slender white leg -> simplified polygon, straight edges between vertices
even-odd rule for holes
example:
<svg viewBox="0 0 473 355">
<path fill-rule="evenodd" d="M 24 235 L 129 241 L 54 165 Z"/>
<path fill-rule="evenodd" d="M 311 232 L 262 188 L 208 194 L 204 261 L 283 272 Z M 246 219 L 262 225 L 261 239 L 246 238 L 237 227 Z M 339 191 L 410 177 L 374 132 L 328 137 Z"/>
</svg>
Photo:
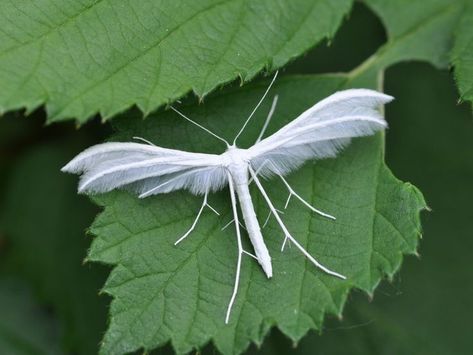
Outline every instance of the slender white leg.
<svg viewBox="0 0 473 355">
<path fill-rule="evenodd" d="M 231 221 L 230 219 L 230 223 L 229 221 L 225 226 L 221 228 L 221 231 L 225 230 L 225 229 L 231 225 L 234 221 L 233 218 Z"/>
<path fill-rule="evenodd" d="M 292 196 L 292 193 L 290 193 L 285 203 L 284 208 L 285 209 L 287 209 L 288 206 Z"/>
<path fill-rule="evenodd" d="M 238 292 L 240 275 L 241 269 L 242 257 L 244 252 L 243 250 L 239 225 L 239 221 L 236 203 L 236 199 L 235 194 L 233 182 L 230 173 L 226 173 L 228 174 L 228 178 L 231 201 L 233 211 L 234 219 L 237 223 L 235 223 L 237 239 L 238 250 L 237 267 L 236 272 L 233 292 L 230 300 L 228 305 L 225 320 L 225 324 L 228 324 L 231 312 L 232 307 L 234 303 Z"/>
<path fill-rule="evenodd" d="M 255 173 L 251 167 L 249 167 L 250 174 L 252 175 L 257 186 L 267 203 L 270 209 L 284 233 L 286 237 L 316 266 L 328 274 L 338 277 L 342 279 L 346 279 L 346 277 L 336 272 L 332 271 L 321 264 L 306 251 L 292 236 L 287 229 L 277 212 L 260 182 Z"/>
<path fill-rule="evenodd" d="M 333 216 L 323 212 L 315 208 L 306 201 L 299 195 L 298 195 L 288 183 L 287 181 L 282 175 L 278 174 L 278 175 L 281 179 L 289 191 L 289 193 L 290 193 L 285 205 L 285 209 L 286 209 L 289 203 L 292 196 L 296 197 L 300 201 L 307 207 L 313 211 L 314 212 L 320 215 L 333 220 L 337 219 Z"/>
<path fill-rule="evenodd" d="M 330 219 L 336 220 L 337 219 L 333 216 L 329 214 L 323 212 L 317 209 L 311 205 L 306 201 L 298 194 L 297 194 L 287 181 L 281 174 L 277 173 L 276 173 L 281 179 L 288 190 L 289 191 L 289 195 L 285 203 L 284 209 L 288 209 L 287 208 L 292 197 L 293 196 L 300 200 L 303 204 L 314 212 L 320 215 Z M 258 168 L 255 173 L 255 175 L 259 175 L 259 173 L 262 169 L 267 163 L 272 163 L 270 160 L 266 159 Z M 254 180 L 253 176 L 252 176 L 249 181 L 250 183 Z"/>
<path fill-rule="evenodd" d="M 222 231 L 229 227 L 233 222 L 234 224 L 234 219 L 232 219 L 232 220 L 228 222 L 225 226 L 221 228 Z M 239 223 L 240 227 L 246 230 L 245 226 L 240 222 Z"/>
<path fill-rule="evenodd" d="M 292 196 L 294 196 L 298 199 L 307 207 L 314 212 L 324 217 L 334 220 L 336 220 L 335 216 L 330 215 L 319 210 L 312 206 L 293 190 L 293 188 L 289 185 L 287 181 L 282 175 L 278 174 L 278 175 L 281 179 L 289 191 L 289 195 L 287 199 L 285 204 L 284 209 L 287 209 L 288 206 Z M 283 245 L 282 243 L 281 251 L 284 251 L 285 246 L 287 242 L 287 236 L 284 240 Z"/>
<path fill-rule="evenodd" d="M 268 214 L 268 215 L 265 220 L 262 226 L 262 229 L 265 228 L 269 221 L 271 214 L 271 210 Z"/>
<path fill-rule="evenodd" d="M 256 260 L 258 260 L 258 258 L 256 257 L 257 256 L 245 250 L 243 250 L 243 253 L 255 259 Z"/>
<path fill-rule="evenodd" d="M 177 245 L 178 244 L 186 238 L 195 228 L 198 222 L 205 207 L 207 206 L 213 211 L 218 214 L 219 213 L 209 206 L 207 202 L 208 192 L 206 192 L 204 196 L 204 198 L 203 202 L 195 219 L 193 223 L 186 233 L 181 237 L 173 244 Z"/>
<path fill-rule="evenodd" d="M 220 216 L 220 213 L 214 208 L 209 204 L 207 202 L 206 206 L 217 215 Z"/>
<path fill-rule="evenodd" d="M 281 252 L 283 252 L 285 248 L 285 246 L 288 240 L 287 236 L 285 236 L 284 240 L 281 247 Z"/>
<path fill-rule="evenodd" d="M 265 220 L 265 221 L 262 226 L 262 228 L 265 228 L 268 223 L 272 213 L 271 212 L 270 210 L 268 214 L 268 215 Z M 284 212 L 283 212 L 278 209 L 276 209 L 277 212 L 281 214 L 284 214 Z"/>
<path fill-rule="evenodd" d="M 264 160 L 263 162 L 258 168 L 255 173 L 257 175 L 259 175 L 259 173 L 262 169 L 269 161 L 268 159 Z M 253 178 L 252 176 L 249 180 L 248 185 L 249 185 L 253 182 Z"/>
<path fill-rule="evenodd" d="M 317 209 L 311 205 L 295 192 L 293 188 L 289 185 L 287 181 L 281 174 L 277 174 L 281 179 L 289 191 L 289 194 L 284 206 L 286 210 L 293 195 L 300 200 L 303 204 L 314 212 L 327 218 L 335 220 L 337 219 L 333 216 L 323 212 Z M 268 162 L 272 164 L 272 162 L 268 160 L 265 160 L 256 171 L 255 174 L 257 176 L 261 170 Z M 285 237 L 280 251 L 284 251 L 285 247 L 289 238 Z M 271 211 L 263 224 L 263 229 L 268 222 L 271 214 Z M 254 179 L 252 176 L 249 181 L 250 184 Z M 279 210 L 276 211 L 280 212 Z"/>
</svg>

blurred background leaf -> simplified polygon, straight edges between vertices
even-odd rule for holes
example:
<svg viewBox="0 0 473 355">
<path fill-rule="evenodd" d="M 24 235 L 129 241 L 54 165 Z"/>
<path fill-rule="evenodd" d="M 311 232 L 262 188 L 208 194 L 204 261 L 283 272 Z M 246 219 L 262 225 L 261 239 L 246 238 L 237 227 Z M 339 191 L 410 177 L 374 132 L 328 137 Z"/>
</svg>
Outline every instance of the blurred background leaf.
<svg viewBox="0 0 473 355">
<path fill-rule="evenodd" d="M 74 130 L 72 126 L 44 128 L 32 122 L 26 122 L 33 128 L 32 132 L 11 129 L 7 149 L 2 145 L 3 155 L 9 158 L 3 161 L 8 167 L 8 171 L 2 171 L 5 176 L 2 186 L 2 198 L 0 208 L 0 233 L 4 241 L 2 250 L 1 271 L 7 275 L 14 275 L 28 281 L 32 285 L 39 300 L 53 310 L 53 314 L 61 326 L 64 349 L 82 354 L 95 353 L 105 327 L 106 311 L 106 297 L 99 298 L 98 293 L 105 279 L 106 271 L 98 265 L 82 265 L 90 241 L 85 236 L 85 230 L 98 211 L 87 199 L 75 193 L 76 184 L 73 178 L 64 176 L 59 172 L 60 167 L 77 151 L 89 145 L 94 139 L 87 136 L 86 131 L 80 133 Z M 8 127 L 14 118 L 8 117 L 0 122 Z M 24 121 L 15 124 L 20 127 Z"/>
<path fill-rule="evenodd" d="M 54 318 L 43 308 L 39 304 L 32 294 L 31 290 L 27 283 L 10 277 L 0 276 L 0 349 L 2 354 L 25 355 L 52 355 L 61 354 L 59 336 L 58 325 Z"/>
<path fill-rule="evenodd" d="M 455 74 L 456 82 L 463 100 L 468 100 L 473 106 L 473 22 L 473 1 L 467 1 L 460 21 L 459 21 L 455 31 L 455 41 L 453 50 L 451 56 L 452 63 L 455 67 Z"/>
</svg>

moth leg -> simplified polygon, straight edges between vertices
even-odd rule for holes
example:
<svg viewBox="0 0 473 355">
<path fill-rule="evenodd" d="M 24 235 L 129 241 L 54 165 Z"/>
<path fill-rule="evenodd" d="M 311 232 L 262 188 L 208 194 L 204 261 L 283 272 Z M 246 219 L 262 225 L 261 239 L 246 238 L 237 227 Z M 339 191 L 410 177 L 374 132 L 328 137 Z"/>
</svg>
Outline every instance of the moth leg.
<svg viewBox="0 0 473 355">
<path fill-rule="evenodd" d="M 257 256 L 245 250 L 242 250 L 243 253 L 255 259 L 256 260 L 258 260 Z"/>
<path fill-rule="evenodd" d="M 221 228 L 222 231 L 229 227 L 233 222 L 234 224 L 234 219 L 233 219 L 229 221 L 225 226 Z M 245 226 L 240 222 L 239 223 L 240 227 L 241 227 L 246 230 Z"/>
<path fill-rule="evenodd" d="M 281 179 L 289 191 L 288 197 L 285 203 L 284 209 L 286 210 L 293 195 L 302 202 L 306 206 L 314 212 L 327 218 L 335 220 L 336 218 L 333 216 L 323 212 L 317 209 L 311 205 L 306 201 L 298 194 L 294 190 L 288 183 L 286 179 L 280 174 L 276 173 Z M 274 164 L 267 158 L 258 168 L 255 173 L 256 177 L 264 166 L 268 163 Z M 265 227 L 269 221 L 270 215 L 271 217 L 272 212 L 270 211 L 261 228 L 265 228 Z M 285 237 L 280 251 L 284 251 L 285 246 L 289 238 Z M 249 180 L 249 184 L 254 180 L 253 176 Z M 281 214 L 285 214 L 281 211 L 277 209 L 275 210 Z"/>
<path fill-rule="evenodd" d="M 269 161 L 269 159 L 264 160 L 263 162 L 258 168 L 255 173 L 257 175 L 259 175 L 259 173 L 262 169 Z M 254 180 L 253 177 L 250 177 L 248 184 L 251 184 L 253 181 Z"/>
<path fill-rule="evenodd" d="M 288 206 L 292 196 L 296 197 L 299 201 L 300 201 L 307 207 L 314 212 L 324 217 L 334 220 L 336 220 L 337 219 L 333 216 L 323 212 L 317 209 L 311 205 L 298 194 L 297 194 L 287 181 L 282 175 L 278 174 L 278 175 L 281 179 L 289 191 L 289 194 L 285 204 L 284 209 L 287 209 Z M 287 238 L 285 238 L 281 250 L 284 250 L 285 246 L 287 242 Z"/>
<path fill-rule="evenodd" d="M 270 218 L 273 212 L 269 211 L 268 215 L 263 225 L 262 224 L 262 229 L 265 228 L 268 223 Z M 289 238 L 285 237 L 281 248 L 281 251 L 284 251 L 285 246 Z M 278 209 L 274 209 L 278 212 L 277 213 L 283 214 L 285 213 L 281 211 Z"/>
<path fill-rule="evenodd" d="M 288 244 L 290 248 L 290 243 L 288 238 L 287 235 L 284 239 L 284 240 L 281 247 L 281 252 L 283 252 L 285 248 L 286 244 Z"/>
<path fill-rule="evenodd" d="M 278 175 L 281 179 L 287 188 L 289 192 L 289 195 L 287 200 L 286 201 L 284 208 L 287 209 L 289 203 L 292 196 L 296 197 L 297 199 L 303 203 L 303 204 L 314 212 L 320 215 L 333 220 L 337 219 L 333 216 L 323 212 L 317 209 L 311 205 L 306 201 L 298 194 L 295 192 L 293 188 L 289 185 L 287 181 L 282 175 L 278 174 Z"/>
<path fill-rule="evenodd" d="M 242 261 L 242 257 L 244 252 L 242 245 L 240 230 L 239 226 L 240 226 L 237 209 L 236 200 L 233 182 L 230 173 L 227 173 L 232 207 L 235 222 L 236 220 L 235 226 L 237 238 L 238 251 L 237 266 L 234 285 L 233 292 L 230 300 L 228 305 L 225 320 L 225 324 L 228 324 L 232 308 L 236 298 L 238 292 L 241 268 Z"/>
<path fill-rule="evenodd" d="M 265 228 L 268 223 L 272 213 L 270 210 L 267 217 L 266 217 L 265 221 L 262 226 L 262 228 Z M 284 212 L 278 209 L 276 209 L 277 212 L 281 214 L 284 214 Z"/>
<path fill-rule="evenodd" d="M 206 192 L 204 196 L 204 198 L 203 202 L 195 219 L 192 225 L 191 226 L 184 235 L 179 238 L 174 244 L 175 245 L 179 244 L 182 241 L 194 230 L 200 218 L 205 207 L 209 207 L 212 211 L 218 215 L 220 215 L 217 211 L 208 204 L 207 200 L 208 196 L 208 192 Z"/>
<path fill-rule="evenodd" d="M 289 184 L 282 174 L 278 173 L 277 174 L 277 169 L 275 168 L 276 173 L 281 179 L 288 190 L 289 191 L 289 195 L 287 199 L 284 208 L 286 210 L 292 197 L 293 196 L 300 200 L 303 204 L 314 212 L 320 215 L 331 219 L 336 220 L 337 219 L 333 216 L 329 214 L 323 212 L 317 209 L 311 205 L 306 201 L 298 194 L 294 191 L 294 190 Z M 274 168 L 274 165 L 271 160 L 267 159 L 263 161 L 263 162 L 258 168 L 255 173 L 257 176 L 264 166 L 268 163 L 272 164 Z M 254 179 L 252 176 L 249 181 L 251 183 Z"/>
<path fill-rule="evenodd" d="M 276 173 L 281 179 L 285 185 L 289 192 L 289 194 L 284 206 L 286 210 L 293 195 L 303 203 L 303 204 L 314 212 L 327 218 L 335 220 L 336 218 L 333 216 L 323 212 L 317 209 L 311 205 L 306 201 L 298 194 L 294 190 L 289 184 L 286 179 L 281 175 L 283 174 Z M 264 166 L 268 163 L 274 164 L 267 158 L 258 168 L 255 173 L 256 177 Z M 267 224 L 271 214 L 271 210 L 262 227 L 263 229 Z M 283 251 L 287 242 L 287 236 L 283 242 L 281 250 Z M 250 184 L 254 179 L 252 176 L 249 181 Z M 283 214 L 282 212 L 276 209 L 279 213 Z"/>
<path fill-rule="evenodd" d="M 271 216 L 271 212 L 270 210 L 262 226 L 262 229 L 264 229 L 268 223 Z"/>
<path fill-rule="evenodd" d="M 272 213 L 283 231 L 285 235 L 303 254 L 305 256 L 316 266 L 328 274 L 338 277 L 342 279 L 346 279 L 346 277 L 340 274 L 329 269 L 321 264 L 313 257 L 308 253 L 306 249 L 299 244 L 296 239 L 294 239 L 284 224 L 266 192 L 260 182 L 250 165 L 249 169 L 250 173 L 253 177 L 256 184 Z"/>
<path fill-rule="evenodd" d="M 207 203 L 206 206 L 213 212 L 217 215 L 220 216 L 220 213 L 213 207 L 211 205 Z"/>
</svg>

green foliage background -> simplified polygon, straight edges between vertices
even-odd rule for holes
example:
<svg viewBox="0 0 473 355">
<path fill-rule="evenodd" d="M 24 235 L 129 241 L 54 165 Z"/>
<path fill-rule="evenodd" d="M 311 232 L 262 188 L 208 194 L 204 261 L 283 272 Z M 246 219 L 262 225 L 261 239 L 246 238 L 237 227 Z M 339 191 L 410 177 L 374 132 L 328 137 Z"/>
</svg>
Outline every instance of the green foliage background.
<svg viewBox="0 0 473 355">
<path fill-rule="evenodd" d="M 348 349 L 350 354 L 468 354 L 473 347 L 473 340 L 469 334 L 472 328 L 473 294 L 469 264 L 473 248 L 472 231 L 473 210 L 470 206 L 473 195 L 473 125 L 470 106 L 456 104 L 459 95 L 452 76 L 447 70 L 439 70 L 426 63 L 413 62 L 394 66 L 386 71 L 384 90 L 398 99 L 385 109 L 390 128 L 386 135 L 386 160 L 394 175 L 419 187 L 432 211 L 423 215 L 423 239 L 419 250 L 420 258 L 407 257 L 401 270 L 391 282 L 383 281 L 370 300 L 363 292 L 354 291 L 350 294 L 342 320 L 330 316 L 322 328 L 322 334 L 311 333 L 300 341 L 297 348 L 277 330 L 273 330 L 260 349 L 250 348 L 247 353 L 278 354 L 346 354 Z M 59 168 L 78 151 L 102 140 L 110 134 L 110 127 L 94 121 L 77 130 L 72 123 L 42 127 L 46 114 L 40 108 L 25 118 L 23 113 L 7 113 L 0 122 L 0 353 L 27 354 L 95 353 L 107 327 L 106 316 L 110 299 L 99 292 L 110 269 L 95 263 L 82 264 L 92 240 L 83 233 L 91 224 L 98 210 L 87 198 L 75 194 L 76 178 L 59 174 Z M 318 73 L 348 71 L 362 62 L 380 47 L 385 48 L 375 60 L 375 67 L 380 68 L 396 62 L 410 44 L 395 36 L 400 31 L 390 11 L 381 12 L 383 1 L 368 1 L 372 10 L 358 3 L 329 46 L 322 44 L 288 66 L 284 73 Z M 466 30 L 457 34 L 462 37 L 451 57 L 461 70 L 471 71 L 471 65 L 457 57 L 469 47 L 468 15 L 460 23 Z M 426 18 L 450 24 L 450 8 L 439 1 L 432 1 Z M 464 98 L 471 98 L 471 76 L 465 75 L 467 79 L 457 78 Z M 449 58 L 430 58 L 427 44 L 425 52 L 413 59 L 428 59 L 442 67 Z M 216 351 L 210 344 L 202 352 L 211 354 Z M 85 119 L 92 112 L 72 114 Z M 173 352 L 169 347 L 156 353 Z M 387 35 L 380 19 L 388 29 Z M 369 70 L 362 75 L 371 76 Z"/>
</svg>

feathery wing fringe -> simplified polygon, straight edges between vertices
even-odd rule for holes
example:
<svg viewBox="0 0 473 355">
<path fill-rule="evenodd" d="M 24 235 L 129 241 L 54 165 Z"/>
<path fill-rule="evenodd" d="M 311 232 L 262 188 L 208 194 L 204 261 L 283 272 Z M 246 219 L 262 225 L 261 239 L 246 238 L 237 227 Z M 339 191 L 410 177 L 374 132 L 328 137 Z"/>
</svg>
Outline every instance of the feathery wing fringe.
<svg viewBox="0 0 473 355">
<path fill-rule="evenodd" d="M 147 196 L 158 193 L 169 192 L 177 189 L 186 188 L 192 192 L 198 194 L 216 190 L 225 185 L 226 177 L 221 165 L 221 159 L 219 155 L 186 152 L 138 143 L 105 143 L 91 147 L 80 154 L 64 167 L 61 171 L 73 173 L 82 174 L 79 186 L 79 193 L 102 193 L 110 191 L 116 188 L 124 188 Z M 155 188 L 162 184 L 161 188 Z"/>
<path fill-rule="evenodd" d="M 297 118 L 272 135 L 264 139 L 247 150 L 252 167 L 256 170 L 260 169 L 260 174 L 267 177 L 276 174 L 284 175 L 297 168 L 309 159 L 320 159 L 336 156 L 339 151 L 350 143 L 351 137 L 357 137 L 371 135 L 380 130 L 386 128 L 387 124 L 379 110 L 380 106 L 392 100 L 392 97 L 372 90 L 364 89 L 353 89 L 338 92 L 321 101 L 303 113 Z"/>
<path fill-rule="evenodd" d="M 225 170 L 227 162 L 224 158 L 225 153 L 221 155 L 186 152 L 139 143 L 105 143 L 91 147 L 80 154 L 64 167 L 62 171 L 80 174 L 79 193 L 103 193 L 118 188 L 126 189 L 145 197 L 156 194 L 169 192 L 179 189 L 187 189 L 197 195 L 223 188 L 228 182 Z M 284 175 L 295 169 L 309 159 L 319 159 L 336 156 L 339 151 L 350 143 L 352 137 L 371 135 L 388 126 L 378 108 L 394 98 L 372 90 L 362 89 L 352 89 L 335 93 L 307 110 L 294 120 L 269 137 L 264 139 L 250 148 L 244 153 L 253 168 L 266 177 L 275 174 Z"/>
</svg>

